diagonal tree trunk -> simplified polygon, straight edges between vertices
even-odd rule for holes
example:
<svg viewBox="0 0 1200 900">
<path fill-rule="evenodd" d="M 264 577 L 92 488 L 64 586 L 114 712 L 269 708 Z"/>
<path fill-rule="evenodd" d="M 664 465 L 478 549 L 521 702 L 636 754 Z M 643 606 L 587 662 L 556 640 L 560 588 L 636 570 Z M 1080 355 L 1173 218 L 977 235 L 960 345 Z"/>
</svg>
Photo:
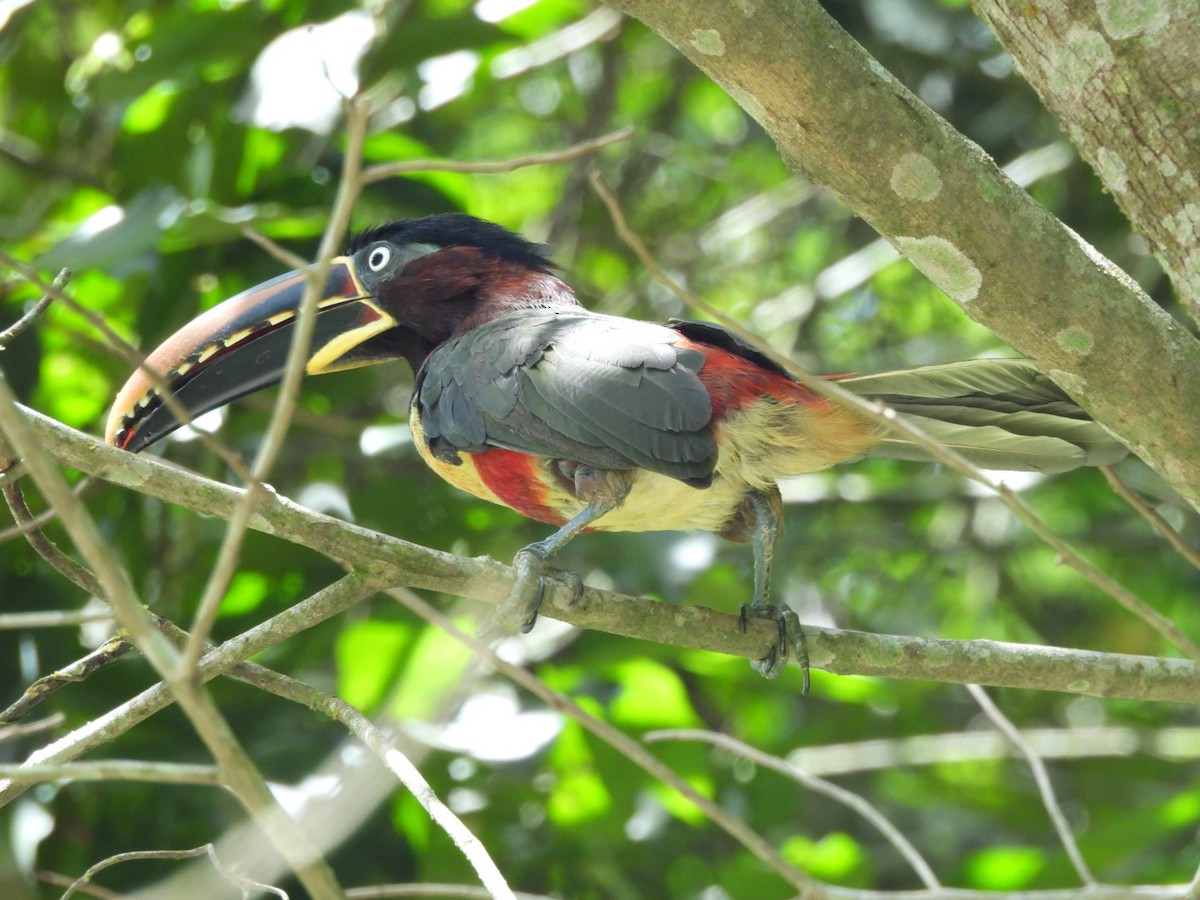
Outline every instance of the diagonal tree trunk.
<svg viewBox="0 0 1200 900">
<path fill-rule="evenodd" d="M 1011 0 L 977 0 L 976 6 L 1028 80 L 1103 181 L 1140 234 L 1148 239 L 1193 319 L 1200 320 L 1200 74 L 1200 6 L 1178 0 L 1055 0 L 1033 4 Z"/>
</svg>

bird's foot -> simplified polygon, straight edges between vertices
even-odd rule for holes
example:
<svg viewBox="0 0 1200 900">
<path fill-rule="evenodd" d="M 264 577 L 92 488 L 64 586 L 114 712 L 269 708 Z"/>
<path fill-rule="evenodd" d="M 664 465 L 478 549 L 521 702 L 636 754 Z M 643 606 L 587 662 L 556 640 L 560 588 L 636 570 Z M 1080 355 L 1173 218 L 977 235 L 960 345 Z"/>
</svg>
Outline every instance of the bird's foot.
<svg viewBox="0 0 1200 900">
<path fill-rule="evenodd" d="M 552 578 L 566 584 L 572 591 L 571 604 L 578 602 L 583 592 L 583 581 L 573 572 L 566 570 L 549 569 L 546 564 L 549 554 L 541 541 L 519 550 L 513 562 L 516 578 L 509 594 L 479 633 L 480 638 L 489 636 L 515 623 L 521 633 L 529 633 L 536 622 L 539 610 L 545 596 L 547 578 Z"/>
<path fill-rule="evenodd" d="M 739 618 L 742 631 L 746 630 L 749 618 L 763 618 L 776 621 L 779 634 L 765 657 L 751 661 L 751 666 L 760 674 L 769 679 L 774 679 L 782 670 L 789 657 L 794 657 L 803 674 L 802 694 L 808 694 L 810 687 L 810 668 L 805 634 L 797 614 L 785 604 L 754 603 L 741 606 Z"/>
</svg>

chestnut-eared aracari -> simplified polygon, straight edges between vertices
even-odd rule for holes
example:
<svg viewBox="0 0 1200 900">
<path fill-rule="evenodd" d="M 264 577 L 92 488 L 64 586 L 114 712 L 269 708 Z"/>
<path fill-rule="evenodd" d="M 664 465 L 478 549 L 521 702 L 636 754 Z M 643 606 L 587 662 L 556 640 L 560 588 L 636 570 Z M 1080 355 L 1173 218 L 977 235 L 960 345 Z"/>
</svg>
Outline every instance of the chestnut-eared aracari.
<svg viewBox="0 0 1200 900">
<path fill-rule="evenodd" d="M 798 384 L 776 365 L 716 324 L 677 320 L 656 324 L 586 311 L 537 246 L 495 224 L 460 214 L 443 214 L 392 223 L 363 232 L 331 266 L 321 296 L 307 369 L 310 375 L 403 358 L 416 374 L 409 419 L 416 449 L 433 470 L 456 487 L 559 528 L 550 537 L 519 551 L 517 585 L 502 611 L 531 628 L 544 588 L 543 565 L 570 539 L 584 530 L 641 531 L 708 530 L 755 547 L 753 600 L 742 614 L 767 615 L 781 623 L 779 641 L 755 667 L 770 676 L 803 645 L 793 613 L 768 601 L 772 552 L 780 525 L 779 479 L 869 455 L 926 460 L 921 448 Z M 838 384 L 859 395 L 879 399 L 982 467 L 1051 473 L 1117 461 L 1127 451 L 1026 359 L 985 359 L 865 376 L 839 377 Z M 254 287 L 205 312 L 151 353 L 147 361 L 193 418 L 280 380 L 307 276 L 298 270 Z M 108 423 L 107 440 L 119 447 L 138 452 L 182 425 L 141 369 L 120 390 Z"/>
</svg>

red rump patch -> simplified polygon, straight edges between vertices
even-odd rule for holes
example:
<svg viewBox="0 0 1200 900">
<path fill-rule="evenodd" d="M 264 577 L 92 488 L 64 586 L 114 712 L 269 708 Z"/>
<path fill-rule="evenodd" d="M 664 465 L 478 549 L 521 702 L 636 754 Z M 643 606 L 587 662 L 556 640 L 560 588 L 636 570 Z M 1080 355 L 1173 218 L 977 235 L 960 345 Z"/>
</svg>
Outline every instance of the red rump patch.
<svg viewBox="0 0 1200 900">
<path fill-rule="evenodd" d="M 675 345 L 697 350 L 705 355 L 706 360 L 698 375 L 711 398 L 714 421 L 719 421 L 729 413 L 747 408 L 765 397 L 772 397 L 788 403 L 810 406 L 822 405 L 827 402 L 801 385 L 782 375 L 764 368 L 752 361 L 723 349 L 681 337 Z"/>
<path fill-rule="evenodd" d="M 501 502 L 528 518 L 556 526 L 564 524 L 568 520 L 565 516 L 546 504 L 547 489 L 544 481 L 549 477 L 539 462 L 541 458 L 506 449 L 493 447 L 483 452 L 469 454 L 479 476 L 488 489 L 492 491 Z"/>
</svg>

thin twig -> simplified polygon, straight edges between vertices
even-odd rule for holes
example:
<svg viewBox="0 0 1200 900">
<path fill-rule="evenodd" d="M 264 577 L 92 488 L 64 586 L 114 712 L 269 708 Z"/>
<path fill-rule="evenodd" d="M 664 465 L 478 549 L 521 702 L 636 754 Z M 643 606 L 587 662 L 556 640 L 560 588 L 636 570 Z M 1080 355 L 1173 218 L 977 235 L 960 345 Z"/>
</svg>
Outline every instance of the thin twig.
<svg viewBox="0 0 1200 900">
<path fill-rule="evenodd" d="M 113 855 L 91 866 L 70 885 L 59 900 L 69 900 L 83 886 L 91 881 L 93 877 L 109 867 L 129 861 L 152 859 L 160 860 L 164 859 L 177 860 L 192 858 L 206 854 L 205 847 L 200 847 L 188 850 L 132 851 Z"/>
<path fill-rule="evenodd" d="M 1012 755 L 1012 746 L 1003 734 L 995 731 L 969 730 L 798 747 L 787 756 L 789 762 L 810 773 L 830 776 L 955 763 L 976 763 L 1001 759 Z M 1080 726 L 1065 728 L 1021 729 L 1022 739 L 1042 758 L 1071 760 L 1104 757 L 1126 758 L 1143 754 L 1175 762 L 1190 762 L 1200 758 L 1200 728 L 1188 725 L 1145 730 L 1126 726 Z"/>
<path fill-rule="evenodd" d="M 1016 727 L 1003 713 L 979 685 L 968 684 L 967 689 L 991 722 L 1013 745 L 1025 759 L 1032 772 L 1044 805 L 1061 842 L 1081 882 L 1089 888 L 1097 883 L 1081 852 L 1059 803 L 1044 762 L 1025 741 Z"/>
<path fill-rule="evenodd" d="M 54 520 L 56 515 L 53 509 L 48 508 L 41 513 L 30 517 L 27 521 L 13 526 L 0 532 L 0 543 L 4 543 L 15 539 L 24 537 L 33 531 L 37 531 Z M 8 488 L 16 485 L 16 480 L 0 480 L 0 490 L 7 494 Z M 6 473 L 12 469 L 6 469 Z"/>
<path fill-rule="evenodd" d="M 287 900 L 287 894 L 278 888 L 257 882 L 230 871 L 219 859 L 212 844 L 207 844 L 200 847 L 184 850 L 158 850 L 132 851 L 113 855 L 92 866 L 72 884 L 62 896 L 61 900 L 68 900 L 98 873 L 114 865 L 126 862 L 140 860 L 180 860 L 194 858 L 200 856 L 207 856 L 218 873 L 234 884 L 245 894 L 256 892 L 264 892 L 271 893 L 283 900 Z"/>
<path fill-rule="evenodd" d="M 24 690 L 19 698 L 0 713 L 0 726 L 17 722 L 68 685 L 84 681 L 93 674 L 122 658 L 134 649 L 134 645 L 122 635 L 110 639 L 101 646 L 63 668 L 37 679 Z"/>
<path fill-rule="evenodd" d="M 47 291 L 35 305 L 15 322 L 12 326 L 0 333 L 0 351 L 5 349 L 17 338 L 32 326 L 35 321 L 49 306 L 54 299 L 56 293 L 65 287 L 70 277 L 69 269 L 63 268 L 55 277 L 51 283 L 51 290 Z"/>
<path fill-rule="evenodd" d="M 391 884 L 367 886 L 346 889 L 346 900 L 386 900 L 386 898 L 446 898 L 446 900 L 488 900 L 491 896 L 485 887 L 447 883 L 412 883 L 410 884 Z M 517 891 L 513 893 L 516 900 L 556 900 L 547 895 Z"/>
<path fill-rule="evenodd" d="M 216 766 L 112 759 L 92 762 L 51 765 L 0 764 L 0 777 L 11 779 L 17 783 L 36 783 L 56 781 L 95 781 L 102 780 L 147 782 L 167 784 L 186 784 L 208 786 L 223 786 Z"/>
<path fill-rule="evenodd" d="M 783 759 L 763 752 L 731 736 L 711 731 L 684 729 L 671 729 L 651 732 L 643 735 L 643 740 L 649 743 L 669 740 L 702 741 L 722 748 L 762 766 L 783 774 L 812 791 L 823 795 L 853 810 L 874 826 L 907 862 L 928 889 L 937 891 L 942 885 L 922 855 L 892 823 L 872 804 L 864 798 L 825 779 L 806 772 Z"/>
<path fill-rule="evenodd" d="M 1200 550 L 1189 543 L 1183 537 L 1173 526 L 1122 479 L 1111 466 L 1102 466 L 1100 469 L 1115 493 L 1123 499 L 1148 521 L 1150 525 L 1164 537 L 1176 551 L 1195 568 L 1200 569 Z"/>
<path fill-rule="evenodd" d="M 1081 555 L 1070 543 L 1060 536 L 1015 493 L 1005 484 L 997 483 L 992 485 L 997 494 L 1042 541 L 1055 550 L 1063 564 L 1073 569 L 1087 581 L 1111 597 L 1184 653 L 1190 659 L 1200 662 L 1200 648 L 1180 630 L 1177 624 L 1156 610 L 1134 593 Z"/>
<path fill-rule="evenodd" d="M 958 453 L 902 419 L 883 403 L 868 401 L 849 392 L 832 381 L 815 376 L 772 348 L 738 322 L 681 286 L 665 272 L 629 223 L 615 194 L 599 172 L 593 172 L 591 180 L 595 189 L 608 209 L 618 235 L 633 251 L 655 280 L 689 305 L 711 316 L 753 348 L 781 367 L 800 384 L 820 395 L 852 409 L 868 419 L 905 436 L 936 459 L 996 493 L 1036 535 L 1055 549 L 1065 564 L 1074 569 L 1086 580 L 1111 597 L 1180 649 L 1193 661 L 1200 662 L 1200 648 L 1179 630 L 1176 624 L 1087 560 L 1067 542 L 1058 536 L 1023 500 L 1004 484 L 996 482 Z"/>
<path fill-rule="evenodd" d="M 269 893 L 283 900 L 289 900 L 288 894 L 281 889 L 249 878 L 233 871 L 223 863 L 217 854 L 215 846 L 210 843 L 206 847 L 207 855 L 215 870 L 222 876 L 237 886 L 242 892 L 244 896 L 252 896 L 262 893 Z"/>
<path fill-rule="evenodd" d="M 303 405 L 298 405 L 293 412 L 293 427 L 302 426 L 328 437 L 349 437 L 357 441 L 365 427 L 373 423 L 375 419 L 367 417 L 361 418 L 339 415 L 332 411 L 324 410 L 317 412 L 308 409 Z M 267 414 L 273 411 L 274 403 L 271 398 L 263 394 L 250 394 L 239 401 L 244 408 Z"/>
<path fill-rule="evenodd" d="M 69 557 L 45 536 L 36 522 L 25 501 L 19 482 L 5 482 L 0 488 L 14 520 L 28 542 L 38 555 L 65 578 L 94 596 L 102 596 L 102 588 L 96 576 L 84 566 Z M 50 510 L 55 510 L 52 504 Z"/>
<path fill-rule="evenodd" d="M 294 269 L 303 269 L 310 265 L 309 261 L 298 255 L 291 252 L 261 232 L 248 225 L 242 225 L 240 230 L 243 235 L 261 248 L 271 256 L 284 264 Z"/>
<path fill-rule="evenodd" d="M 439 159 L 407 160 L 376 165 L 368 168 L 362 173 L 362 184 L 368 184 L 409 173 L 431 171 L 471 174 L 500 174 L 535 165 L 569 162 L 595 153 L 607 146 L 629 139 L 633 133 L 633 128 L 625 128 L 603 136 L 583 141 L 563 149 L 502 160 L 463 161 Z"/>
<path fill-rule="evenodd" d="M 320 292 L 325 283 L 331 262 L 349 225 L 352 208 L 361 190 L 361 159 L 369 118 L 369 108 L 363 100 L 350 100 L 345 103 L 347 142 L 344 168 L 335 202 L 313 266 L 306 269 L 307 281 L 291 340 L 287 365 L 282 378 L 273 413 L 256 456 L 246 493 L 229 520 L 223 540 L 190 629 L 191 635 L 179 663 L 184 670 L 194 670 L 234 574 L 249 522 L 264 494 L 264 484 L 281 451 L 300 392 L 300 387 L 314 332 Z"/>
<path fill-rule="evenodd" d="M 712 822 L 727 833 L 794 887 L 804 892 L 824 887 L 822 883 L 790 864 L 760 835 L 739 819 L 697 791 L 675 772 L 651 754 L 638 742 L 590 714 L 568 697 L 550 688 L 530 672 L 503 659 L 482 641 L 462 631 L 447 617 L 409 590 L 394 587 L 386 592 L 414 613 L 464 645 L 507 677 L 539 698 L 551 708 L 575 721 L 655 778 L 672 788 L 693 804 Z"/>
<path fill-rule="evenodd" d="M 84 894 L 97 900 L 128 900 L 129 895 L 117 892 L 91 884 L 84 884 L 77 887 L 77 893 Z M 34 870 L 33 875 L 38 881 L 63 887 L 69 887 L 75 883 L 76 879 L 58 873 L 45 870 Z"/>
<path fill-rule="evenodd" d="M 65 721 L 65 715 L 61 713 L 53 713 L 42 719 L 31 722 L 0 726 L 0 743 L 19 739 L 44 732 L 54 730 L 62 726 Z"/>
<path fill-rule="evenodd" d="M 70 627 L 114 620 L 111 610 L 97 609 L 92 611 L 55 611 L 6 613 L 0 614 L 0 630 L 26 630 L 38 628 L 61 627 Z"/>
<path fill-rule="evenodd" d="M 277 695 L 285 697 L 338 721 L 367 746 L 412 794 L 435 822 L 451 839 L 468 860 L 491 897 L 515 899 L 515 895 L 483 844 L 455 814 L 441 801 L 417 768 L 386 733 L 356 709 L 342 699 L 328 695 L 298 680 L 267 670 L 259 670 L 255 683 Z"/>
</svg>

